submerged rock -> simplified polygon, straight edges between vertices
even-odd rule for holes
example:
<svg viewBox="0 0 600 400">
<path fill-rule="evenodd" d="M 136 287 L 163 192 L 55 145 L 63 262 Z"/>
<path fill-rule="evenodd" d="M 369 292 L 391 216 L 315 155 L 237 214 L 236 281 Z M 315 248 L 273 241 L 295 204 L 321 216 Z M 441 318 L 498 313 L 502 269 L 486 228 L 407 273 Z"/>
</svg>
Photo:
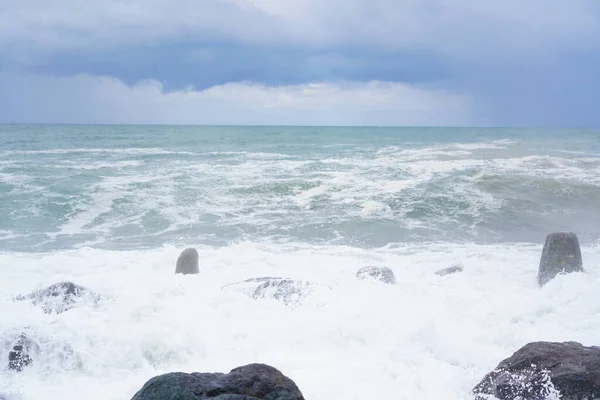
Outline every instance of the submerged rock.
<svg viewBox="0 0 600 400">
<path fill-rule="evenodd" d="M 0 360 L 6 366 L 1 368 L 6 368 L 13 371 L 20 372 L 35 365 L 36 372 L 40 372 L 44 374 L 53 374 L 58 370 L 62 369 L 67 370 L 79 370 L 82 366 L 82 361 L 80 357 L 70 344 L 57 337 L 56 333 L 46 334 L 28 326 L 24 326 L 17 329 L 10 329 L 6 331 L 0 332 Z"/>
<path fill-rule="evenodd" d="M 240 292 L 246 294 L 251 298 L 259 284 L 271 280 L 281 280 L 287 278 L 277 277 L 258 277 L 256 278 L 250 278 L 240 282 L 231 283 L 223 286 L 221 290 L 227 291 L 232 290 L 230 291 Z"/>
<path fill-rule="evenodd" d="M 289 279 L 268 279 L 258 286 L 254 291 L 252 295 L 253 299 L 270 298 L 281 301 L 287 305 L 300 303 L 311 291 L 311 284 L 307 282 L 297 281 Z"/>
<path fill-rule="evenodd" d="M 583 266 L 581 252 L 579 242 L 576 234 L 569 232 L 558 232 L 548 234 L 544 245 L 540 261 L 538 275 L 538 282 L 541 287 L 560 274 L 565 274 L 575 272 L 583 272 Z"/>
<path fill-rule="evenodd" d="M 37 345 L 27 337 L 25 333 L 21 333 L 10 346 L 12 347 L 8 354 L 8 369 L 20 372 L 26 367 L 32 364 L 33 360 L 31 355 L 33 350 Z"/>
<path fill-rule="evenodd" d="M 493 395 L 497 400 L 544 400 L 553 395 L 560 394 L 561 400 L 588 400 L 600 398 L 600 346 L 586 347 L 576 342 L 534 342 L 526 345 L 517 351 L 509 358 L 501 362 L 494 371 L 488 374 L 473 390 L 477 400 L 491 399 Z"/>
<path fill-rule="evenodd" d="M 463 271 L 463 266 L 457 264 L 437 271 L 434 273 L 440 276 L 443 276 Z"/>
<path fill-rule="evenodd" d="M 59 282 L 41 290 L 37 290 L 27 295 L 19 295 L 14 299 L 18 301 L 30 300 L 33 305 L 38 306 L 47 314 L 54 313 L 59 314 L 75 307 L 77 301 L 82 297 L 86 297 L 95 302 L 99 300 L 99 296 L 92 292 L 88 289 L 70 282 Z"/>
<path fill-rule="evenodd" d="M 243 281 L 244 282 L 264 282 L 272 280 L 281 280 L 286 279 L 288 278 L 276 277 L 259 277 L 255 278 L 250 278 Z"/>
<path fill-rule="evenodd" d="M 251 364 L 231 370 L 228 374 L 220 373 L 193 373 L 189 374 L 178 372 L 169 373 L 157 376 L 151 379 L 133 396 L 132 400 L 163 400 L 167 399 L 190 400 L 204 400 L 208 399 L 221 400 L 304 400 L 302 393 L 292 380 L 273 367 L 263 364 Z"/>
<path fill-rule="evenodd" d="M 255 300 L 269 298 L 280 301 L 287 305 L 293 305 L 301 303 L 308 295 L 312 293 L 314 284 L 309 282 L 300 281 L 279 277 L 260 277 L 247 279 L 243 281 L 226 285 L 221 288 L 224 290 L 230 290 L 242 293 Z"/>
<path fill-rule="evenodd" d="M 188 248 L 183 250 L 177 260 L 175 274 L 199 274 L 199 256 L 197 250 L 194 248 Z"/>
<path fill-rule="evenodd" d="M 395 277 L 393 272 L 390 268 L 386 267 L 372 266 L 366 266 L 359 269 L 356 274 L 357 278 L 362 279 L 373 279 L 389 284 L 395 284 L 396 282 Z"/>
</svg>

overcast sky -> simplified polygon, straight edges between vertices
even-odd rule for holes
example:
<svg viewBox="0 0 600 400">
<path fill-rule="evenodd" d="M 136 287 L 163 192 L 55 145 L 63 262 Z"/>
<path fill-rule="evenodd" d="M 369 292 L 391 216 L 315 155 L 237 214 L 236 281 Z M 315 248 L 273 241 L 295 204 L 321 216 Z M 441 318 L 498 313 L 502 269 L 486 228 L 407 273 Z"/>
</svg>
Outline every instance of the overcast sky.
<svg viewBox="0 0 600 400">
<path fill-rule="evenodd" d="M 0 122 L 339 125 L 475 125 L 600 126 L 600 0 L 221 0 L 0 0 Z"/>
</svg>

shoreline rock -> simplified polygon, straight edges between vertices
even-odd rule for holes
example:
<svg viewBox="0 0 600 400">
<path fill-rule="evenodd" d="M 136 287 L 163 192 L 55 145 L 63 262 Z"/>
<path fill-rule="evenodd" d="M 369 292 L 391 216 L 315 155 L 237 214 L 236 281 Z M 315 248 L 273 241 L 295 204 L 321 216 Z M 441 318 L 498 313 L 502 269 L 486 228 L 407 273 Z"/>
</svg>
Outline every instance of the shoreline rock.
<svg viewBox="0 0 600 400">
<path fill-rule="evenodd" d="M 499 400 L 544 400 L 550 395 L 560 393 L 561 400 L 575 400 L 596 399 L 600 398 L 600 346 L 586 347 L 576 342 L 533 342 L 524 346 L 508 358 L 504 360 L 477 385 L 473 390 L 477 400 L 483 400 L 494 396 Z"/>
<path fill-rule="evenodd" d="M 264 364 L 255 363 L 236 368 L 227 373 L 191 373 L 173 372 L 153 377 L 133 396 L 131 400 L 163 400 L 168 399 L 191 400 L 204 400 L 208 399 L 221 400 L 304 400 L 302 393 L 293 381 L 274 367 Z"/>
</svg>

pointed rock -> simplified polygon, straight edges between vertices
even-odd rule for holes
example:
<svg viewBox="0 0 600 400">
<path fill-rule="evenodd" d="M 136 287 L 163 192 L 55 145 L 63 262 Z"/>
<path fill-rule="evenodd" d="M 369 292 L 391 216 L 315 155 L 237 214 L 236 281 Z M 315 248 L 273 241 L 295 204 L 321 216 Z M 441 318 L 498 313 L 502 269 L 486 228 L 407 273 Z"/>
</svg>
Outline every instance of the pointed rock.
<svg viewBox="0 0 600 400">
<path fill-rule="evenodd" d="M 544 245 L 540 261 L 538 273 L 538 282 L 541 287 L 560 274 L 565 274 L 575 272 L 583 272 L 583 265 L 580 247 L 577 234 L 569 232 L 558 232 L 548 234 Z"/>
<path fill-rule="evenodd" d="M 183 250 L 177 260 L 175 274 L 199 274 L 199 267 L 198 262 L 199 256 L 197 250 L 194 248 L 188 248 Z"/>
</svg>

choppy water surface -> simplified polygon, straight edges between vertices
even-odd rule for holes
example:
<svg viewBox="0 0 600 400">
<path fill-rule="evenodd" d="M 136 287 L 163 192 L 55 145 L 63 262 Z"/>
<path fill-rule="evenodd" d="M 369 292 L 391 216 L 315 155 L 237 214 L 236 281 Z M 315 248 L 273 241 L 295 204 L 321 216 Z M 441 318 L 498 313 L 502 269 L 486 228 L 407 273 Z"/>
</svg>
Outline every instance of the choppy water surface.
<svg viewBox="0 0 600 400">
<path fill-rule="evenodd" d="M 247 362 L 267 362 L 295 380 L 308 399 L 429 398 L 468 399 L 470 388 L 501 360 L 531 340 L 576 340 L 595 345 L 600 323 L 598 292 L 600 270 L 600 130 L 247 127 L 39 126 L 0 126 L 0 315 L 0 345 L 26 326 L 40 344 L 39 362 L 21 374 L 0 370 L 0 392 L 18 399 L 81 399 L 128 399 L 150 377 L 166 371 L 225 371 Z M 581 242 L 586 273 L 560 278 L 540 290 L 534 281 L 544 235 L 557 230 L 577 231 Z M 264 275 L 285 276 L 323 284 L 299 307 L 289 307 L 272 300 L 253 300 L 239 293 L 220 290 L 229 283 Z M 86 304 L 61 315 L 47 315 L 31 305 L 13 302 L 11 297 L 61 280 L 71 280 L 105 295 L 98 304 Z M 173 276 L 174 262 L 180 250 L 190 245 L 199 248 L 202 272 L 197 276 Z M 398 283 L 392 287 L 353 278 L 357 268 L 369 264 L 387 265 L 395 271 Z M 439 278 L 434 271 L 460 261 L 466 269 L 460 274 Z M 0 347 L 1 363 L 7 350 Z"/>
</svg>

